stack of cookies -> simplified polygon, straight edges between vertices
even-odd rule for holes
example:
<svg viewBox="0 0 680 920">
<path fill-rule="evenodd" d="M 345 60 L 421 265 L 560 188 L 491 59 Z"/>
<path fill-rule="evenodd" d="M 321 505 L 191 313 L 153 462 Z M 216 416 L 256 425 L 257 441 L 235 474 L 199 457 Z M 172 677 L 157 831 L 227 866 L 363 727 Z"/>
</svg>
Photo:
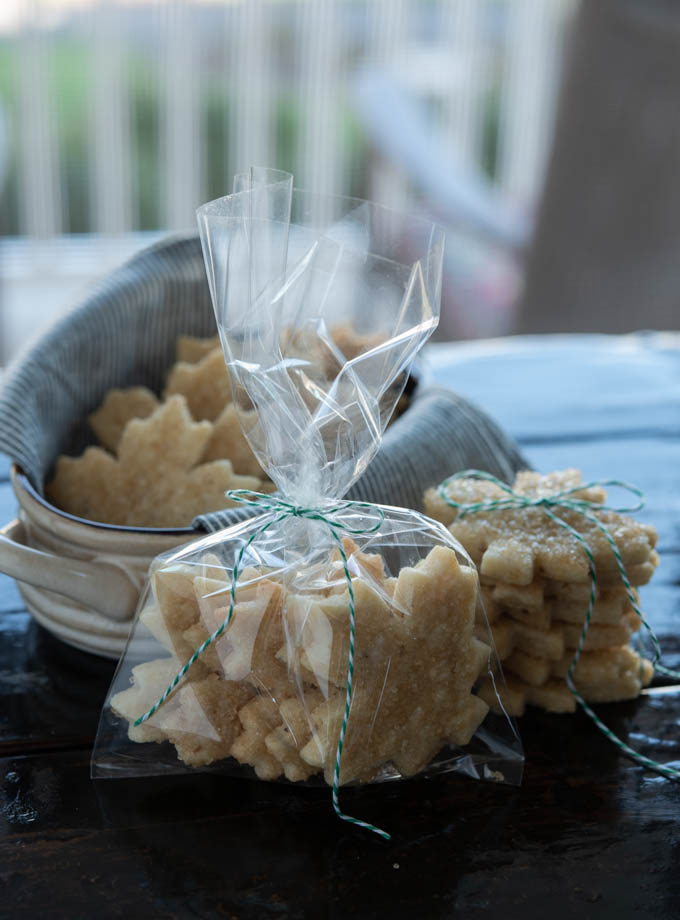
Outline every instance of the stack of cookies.
<svg viewBox="0 0 680 920">
<path fill-rule="evenodd" d="M 509 715 L 522 715 L 528 703 L 552 712 L 573 712 L 577 706 L 566 680 L 584 625 L 592 585 L 585 553 L 579 542 L 539 507 L 487 510 L 458 517 L 458 512 L 434 488 L 425 494 L 426 513 L 448 526 L 479 568 L 486 614 L 507 682 L 484 681 L 479 694 L 495 707 L 497 690 Z M 641 625 L 623 584 L 614 554 L 602 532 L 577 511 L 554 506 L 550 509 L 584 537 L 594 556 L 597 578 L 596 601 L 583 649 L 573 675 L 576 688 L 588 702 L 610 702 L 635 698 L 652 677 L 652 664 L 629 647 L 631 638 Z M 618 548 L 632 586 L 647 584 L 658 564 L 655 529 L 614 511 L 594 510 L 595 516 L 607 527 Z M 513 487 L 515 493 L 533 498 L 546 497 L 581 485 L 580 473 L 574 469 L 542 476 L 532 472 L 519 473 Z M 452 501 L 462 505 L 508 497 L 499 486 L 479 479 L 457 479 L 448 482 L 444 493 Z M 580 490 L 570 497 L 603 504 L 607 496 L 600 487 Z M 477 621 L 478 635 L 486 635 L 486 623 Z"/>
<path fill-rule="evenodd" d="M 313 591 L 287 591 L 277 574 L 261 568 L 245 568 L 239 578 L 232 621 L 226 632 L 202 653 L 174 692 L 150 719 L 135 727 L 134 721 L 156 703 L 184 662 L 227 617 L 231 593 L 230 570 L 209 555 L 171 563 L 155 571 L 149 599 L 141 613 L 135 638 L 152 633 L 165 656 L 139 664 L 132 671 L 132 686 L 111 698 L 112 711 L 129 723 L 128 737 L 134 742 L 171 741 L 184 764 L 201 767 L 230 757 L 253 768 L 259 779 L 301 781 L 319 773 L 331 785 L 346 699 L 349 641 L 349 594 L 343 565 L 336 552 L 310 580 Z M 413 567 L 403 567 L 396 577 L 387 576 L 381 555 L 361 553 L 351 541 L 344 540 L 354 595 L 356 626 L 352 705 L 341 761 L 340 782 L 369 782 L 386 769 L 408 777 L 422 770 L 445 745 L 467 745 L 488 712 L 487 704 L 472 692 L 481 674 L 488 674 L 490 647 L 474 636 L 479 578 L 472 567 L 459 564 L 455 551 L 438 545 Z"/>
</svg>

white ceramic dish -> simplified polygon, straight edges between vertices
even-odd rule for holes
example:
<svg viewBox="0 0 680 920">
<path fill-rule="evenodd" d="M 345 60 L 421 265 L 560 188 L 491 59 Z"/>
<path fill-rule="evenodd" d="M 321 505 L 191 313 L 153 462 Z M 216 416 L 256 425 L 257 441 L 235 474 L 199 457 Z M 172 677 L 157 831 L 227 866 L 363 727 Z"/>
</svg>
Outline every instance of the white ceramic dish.
<svg viewBox="0 0 680 920">
<path fill-rule="evenodd" d="M 16 579 L 26 606 L 39 623 L 64 641 L 80 649 L 111 658 L 118 658 L 123 650 L 149 565 L 155 556 L 199 536 L 191 528 L 165 529 L 123 527 L 96 523 L 79 519 L 52 506 L 34 490 L 27 477 L 14 465 L 11 471 L 11 481 L 19 506 L 18 518 L 0 530 L 0 571 Z"/>
</svg>

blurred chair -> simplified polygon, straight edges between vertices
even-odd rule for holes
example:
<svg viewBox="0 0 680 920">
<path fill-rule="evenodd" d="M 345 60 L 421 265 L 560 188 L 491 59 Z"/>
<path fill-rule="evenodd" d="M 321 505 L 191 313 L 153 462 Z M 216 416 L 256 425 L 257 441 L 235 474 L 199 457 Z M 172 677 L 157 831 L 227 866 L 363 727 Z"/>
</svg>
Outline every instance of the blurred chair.
<svg viewBox="0 0 680 920">
<path fill-rule="evenodd" d="M 468 164 L 443 144 L 439 131 L 426 119 L 423 104 L 383 71 L 365 70 L 357 78 L 354 89 L 355 105 L 365 131 L 385 162 L 397 168 L 422 201 L 422 206 L 446 227 L 448 238 L 446 252 L 439 336 L 445 338 L 470 337 L 508 332 L 512 328 L 525 246 L 531 234 L 531 220 L 520 213 L 495 185 L 484 176 L 478 164 Z"/>
<path fill-rule="evenodd" d="M 505 200 L 500 192 L 483 175 L 479 167 L 472 169 L 452 157 L 441 142 L 438 135 L 424 115 L 423 108 L 396 82 L 380 71 L 364 71 L 357 79 L 355 89 L 356 105 L 367 134 L 384 155 L 397 164 L 443 222 L 452 226 L 457 224 L 494 243 L 514 251 L 523 249 L 529 233 L 529 223 Z"/>
</svg>

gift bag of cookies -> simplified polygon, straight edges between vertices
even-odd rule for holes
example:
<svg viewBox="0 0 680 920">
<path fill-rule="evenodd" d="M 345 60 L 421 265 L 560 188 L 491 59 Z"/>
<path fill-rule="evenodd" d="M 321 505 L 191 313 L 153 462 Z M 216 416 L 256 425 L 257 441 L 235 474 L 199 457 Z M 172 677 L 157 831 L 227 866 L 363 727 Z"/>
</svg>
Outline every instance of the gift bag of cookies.
<svg viewBox="0 0 680 920">
<path fill-rule="evenodd" d="M 329 784 L 337 813 L 339 786 L 449 771 L 515 784 L 521 779 L 522 752 L 513 724 L 478 695 L 480 685 L 503 680 L 484 617 L 477 573 L 467 553 L 443 525 L 407 509 L 344 501 L 342 497 L 375 456 L 385 427 L 401 395 L 412 361 L 437 324 L 444 239 L 441 228 L 364 202 L 322 198 L 293 190 L 290 176 L 259 170 L 237 180 L 237 192 L 198 210 L 209 282 L 233 397 L 245 436 L 275 492 L 230 491 L 229 497 L 243 506 L 245 520 L 156 559 L 102 716 L 93 762 L 94 776 L 128 776 L 211 769 L 268 780 Z"/>
</svg>

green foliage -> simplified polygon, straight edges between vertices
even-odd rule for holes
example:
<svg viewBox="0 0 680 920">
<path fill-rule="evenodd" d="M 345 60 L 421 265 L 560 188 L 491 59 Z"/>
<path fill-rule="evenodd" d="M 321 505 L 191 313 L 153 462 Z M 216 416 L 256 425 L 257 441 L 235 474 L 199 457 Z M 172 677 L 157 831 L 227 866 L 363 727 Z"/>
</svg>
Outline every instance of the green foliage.
<svg viewBox="0 0 680 920">
<path fill-rule="evenodd" d="M 149 62 L 141 57 L 131 59 L 129 71 L 129 97 L 131 128 L 131 179 L 133 202 L 132 219 L 135 230 L 157 230 L 161 222 L 160 195 L 162 176 L 159 166 L 161 153 L 160 144 L 160 118 L 159 87 Z"/>
<path fill-rule="evenodd" d="M 206 201 L 221 197 L 231 192 L 231 177 L 234 170 L 229 158 L 228 134 L 230 121 L 229 102 L 224 92 L 217 88 L 208 88 L 203 94 L 201 110 L 201 128 L 204 141 L 204 193 Z"/>
<path fill-rule="evenodd" d="M 18 136 L 18 106 L 16 86 L 16 47 L 7 40 L 1 40 L 0 45 L 0 107 L 4 116 L 8 148 L 5 152 L 6 162 L 3 176 L 0 170 L 0 236 L 18 234 L 18 172 L 17 168 L 18 152 L 12 141 Z"/>
<path fill-rule="evenodd" d="M 51 80 L 51 102 L 54 108 L 54 125 L 59 151 L 59 165 L 62 188 L 63 225 L 66 232 L 81 233 L 91 231 L 90 181 L 89 176 L 91 151 L 89 141 L 90 118 L 89 77 L 89 50 L 84 42 L 62 40 L 52 48 L 49 60 Z"/>
<path fill-rule="evenodd" d="M 274 114 L 276 161 L 276 168 L 295 174 L 295 165 L 298 154 L 297 147 L 297 139 L 299 135 L 300 119 L 300 111 L 296 101 L 292 96 L 286 95 L 278 98 Z"/>
<path fill-rule="evenodd" d="M 501 92 L 500 83 L 496 81 L 487 92 L 483 108 L 484 115 L 482 129 L 481 169 L 491 180 L 496 177 L 498 169 L 498 160 L 500 129 Z"/>
</svg>

